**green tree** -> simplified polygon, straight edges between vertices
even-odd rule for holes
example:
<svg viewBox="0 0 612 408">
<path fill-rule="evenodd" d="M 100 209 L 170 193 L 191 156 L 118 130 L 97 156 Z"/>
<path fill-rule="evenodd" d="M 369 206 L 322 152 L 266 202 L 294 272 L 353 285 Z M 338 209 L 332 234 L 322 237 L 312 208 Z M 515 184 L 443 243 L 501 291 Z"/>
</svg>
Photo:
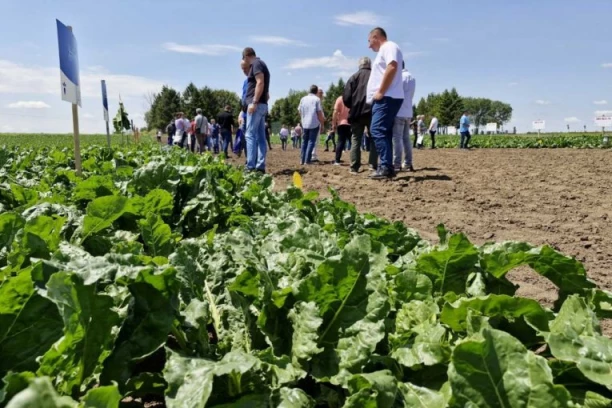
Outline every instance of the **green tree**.
<svg viewBox="0 0 612 408">
<path fill-rule="evenodd" d="M 161 92 L 153 95 L 153 101 L 149 110 L 146 112 L 145 117 L 148 129 L 165 129 L 169 122 L 173 119 L 176 112 L 180 111 L 181 107 L 181 101 L 180 94 L 172 88 L 167 86 L 163 86 Z"/>
<path fill-rule="evenodd" d="M 307 95 L 307 91 L 302 91 L 290 90 L 287 97 L 276 100 L 270 111 L 270 115 L 271 121 L 289 126 L 296 126 L 301 120 L 298 110 L 300 100 Z"/>
<path fill-rule="evenodd" d="M 491 106 L 491 111 L 492 121 L 497 123 L 498 125 L 502 126 L 511 120 L 513 111 L 512 106 L 506 103 L 499 101 L 492 101 Z"/>
<path fill-rule="evenodd" d="M 476 128 L 476 133 L 478 133 L 480 127 L 492 120 L 492 115 L 491 108 L 492 100 L 485 98 L 464 98 L 465 109 L 468 110 L 472 119 L 472 123 Z"/>
<path fill-rule="evenodd" d="M 184 112 L 187 118 L 192 118 L 196 115 L 195 111 L 200 107 L 201 102 L 201 97 L 200 92 L 194 83 L 190 83 L 182 93 L 180 111 Z"/>
</svg>

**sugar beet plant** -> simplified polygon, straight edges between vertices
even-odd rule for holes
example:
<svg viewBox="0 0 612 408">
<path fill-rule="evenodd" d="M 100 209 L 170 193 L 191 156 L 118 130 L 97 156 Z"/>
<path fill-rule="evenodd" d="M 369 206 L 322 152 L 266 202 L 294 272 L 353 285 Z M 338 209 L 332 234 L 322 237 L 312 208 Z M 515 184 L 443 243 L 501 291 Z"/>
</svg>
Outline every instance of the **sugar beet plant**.
<svg viewBox="0 0 612 408">
<path fill-rule="evenodd" d="M 272 178 L 245 173 L 208 156 L 200 157 L 178 150 L 167 152 L 151 147 L 127 150 L 87 147 L 83 153 L 84 178 L 76 178 L 69 150 L 43 148 L 32 151 L 16 147 L 0 151 L 0 406 L 11 407 L 102 407 L 154 403 L 183 408 L 200 407 L 607 407 L 612 403 L 612 341 L 601 333 L 599 319 L 611 316 L 612 294 L 596 289 L 580 263 L 551 249 L 518 242 L 490 243 L 478 248 L 462 234 L 452 234 L 439 226 L 439 243 L 431 244 L 403 225 L 358 212 L 334 193 L 330 199 L 318 200 L 316 195 L 291 187 L 282 193 L 272 192 Z M 553 308 L 514 295 L 516 288 L 505 276 L 513 268 L 527 265 L 559 287 L 559 297 Z"/>
</svg>

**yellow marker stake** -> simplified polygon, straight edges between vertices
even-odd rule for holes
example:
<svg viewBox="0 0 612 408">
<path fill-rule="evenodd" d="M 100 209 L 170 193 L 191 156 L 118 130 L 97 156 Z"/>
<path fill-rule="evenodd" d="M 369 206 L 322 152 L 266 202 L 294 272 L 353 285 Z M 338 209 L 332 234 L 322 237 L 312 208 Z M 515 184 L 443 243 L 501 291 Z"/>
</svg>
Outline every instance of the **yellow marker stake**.
<svg viewBox="0 0 612 408">
<path fill-rule="evenodd" d="M 300 189 L 302 189 L 302 179 L 301 175 L 297 172 L 294 172 L 293 177 L 293 182 L 294 186 Z"/>
</svg>

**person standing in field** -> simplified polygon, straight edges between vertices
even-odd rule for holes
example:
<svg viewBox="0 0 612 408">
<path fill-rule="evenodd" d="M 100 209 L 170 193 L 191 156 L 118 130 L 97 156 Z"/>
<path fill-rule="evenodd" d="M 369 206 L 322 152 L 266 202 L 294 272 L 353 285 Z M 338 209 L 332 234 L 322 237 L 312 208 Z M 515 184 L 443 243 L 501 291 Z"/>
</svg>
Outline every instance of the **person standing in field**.
<svg viewBox="0 0 612 408">
<path fill-rule="evenodd" d="M 417 147 L 418 149 L 422 149 L 425 136 L 427 129 L 425 122 L 425 115 L 418 115 L 417 118 L 418 138 L 417 136 Z"/>
<path fill-rule="evenodd" d="M 167 139 L 167 143 L 168 147 L 173 145 L 173 140 L 176 133 L 176 130 L 175 119 L 172 119 L 166 128 Z"/>
<path fill-rule="evenodd" d="M 387 35 L 384 29 L 377 27 L 370 32 L 368 40 L 370 48 L 377 53 L 368 83 L 368 102 L 372 103 L 372 121 L 370 131 L 374 141 L 376 149 L 380 158 L 380 164 L 371 178 L 376 179 L 383 179 L 395 177 L 393 165 L 393 153 L 392 149 L 393 141 L 393 126 L 394 120 L 404 100 L 404 93 L 402 81 L 402 73 L 399 64 L 403 59 L 402 52 L 397 44 L 387 39 Z"/>
<path fill-rule="evenodd" d="M 335 131 L 333 128 L 330 128 L 327 133 L 327 135 L 325 143 L 325 150 L 323 151 L 328 152 L 329 150 L 329 142 L 331 142 L 333 147 L 333 151 L 335 152 L 336 150 Z"/>
<path fill-rule="evenodd" d="M 301 149 L 302 145 L 302 140 L 303 130 L 300 124 L 299 122 L 295 128 L 296 136 L 297 144 L 296 142 L 296 147 Z"/>
<path fill-rule="evenodd" d="M 266 120 L 265 125 L 265 132 L 268 149 L 271 150 L 273 149 L 271 143 L 271 128 L 270 124 L 268 120 Z"/>
<path fill-rule="evenodd" d="M 239 118 L 239 125 L 242 131 L 242 148 L 245 153 L 245 160 L 248 160 L 247 149 L 247 145 L 245 137 L 246 133 L 246 127 L 247 113 L 248 105 L 246 101 L 246 97 L 248 89 L 248 78 L 250 69 L 250 65 L 243 59 L 240 64 L 241 69 L 245 76 L 246 77 L 243 83 L 242 89 L 241 100 L 241 112 Z"/>
<path fill-rule="evenodd" d="M 211 143 L 214 154 L 218 154 L 219 152 L 219 138 L 220 128 L 215 119 L 212 119 L 211 122 L 212 129 L 211 132 Z"/>
<path fill-rule="evenodd" d="M 371 73 L 371 61 L 369 57 L 362 57 L 359 61 L 359 70 L 349 78 L 345 86 L 342 97 L 344 106 L 349 110 L 349 114 L 348 121 L 351 127 L 352 139 L 352 143 L 350 155 L 351 164 L 350 169 L 350 174 L 358 174 L 361 166 L 361 151 L 362 143 L 365 143 L 364 132 L 369 131 L 372 115 L 372 111 L 371 104 L 367 103 L 367 87 Z M 370 153 L 369 161 L 372 166 L 375 166 L 377 160 L 375 151 L 374 153 L 371 148 Z"/>
<path fill-rule="evenodd" d="M 313 150 L 320 131 L 324 123 L 324 118 L 321 101 L 317 95 L 318 89 L 317 85 L 312 85 L 310 89 L 310 93 L 302 98 L 298 108 L 303 126 L 303 142 L 301 152 L 301 164 L 303 165 L 312 163 L 313 157 Z"/>
<path fill-rule="evenodd" d="M 243 51 L 243 58 L 250 66 L 248 78 L 248 84 L 246 97 L 247 109 L 246 139 L 247 143 L 247 170 L 265 173 L 266 167 L 267 146 L 266 141 L 265 121 L 268 111 L 268 107 L 270 80 L 270 73 L 267 66 L 264 61 L 257 57 L 254 48 L 247 47 Z"/>
<path fill-rule="evenodd" d="M 176 128 L 174 138 L 174 144 L 178 145 L 182 149 L 184 140 L 185 136 L 185 124 L 183 118 L 183 114 L 184 113 L 180 112 L 176 114 L 175 119 L 175 124 Z"/>
<path fill-rule="evenodd" d="M 223 112 L 218 115 L 217 120 L 219 124 L 222 143 L 223 152 L 226 158 L 230 157 L 229 156 L 228 149 L 232 141 L 232 137 L 234 129 L 234 117 L 232 113 L 230 105 L 226 105 Z"/>
<path fill-rule="evenodd" d="M 283 151 L 286 151 L 287 149 L 288 140 L 289 136 L 289 131 L 285 125 L 286 124 L 283 124 L 280 129 L 279 134 L 281 142 L 281 147 Z"/>
<path fill-rule="evenodd" d="M 316 137 L 318 138 L 314 141 L 314 145 L 312 155 L 312 161 L 314 162 L 318 162 L 317 149 L 318 144 L 319 140 L 319 136 Z M 323 90 L 320 88 L 318 88 L 317 95 L 316 95 L 319 99 L 321 103 L 321 107 L 323 103 L 324 94 Z M 321 125 L 321 130 L 320 128 L 319 134 L 322 134 L 324 131 L 323 125 Z"/>
<path fill-rule="evenodd" d="M 435 150 L 435 138 L 438 128 L 439 121 L 438 120 L 434 115 L 432 118 L 428 129 L 431 137 L 432 144 L 431 148 Z"/>
<path fill-rule="evenodd" d="M 351 134 L 351 127 L 348 120 L 349 118 L 350 111 L 344 104 L 342 96 L 339 96 L 335 102 L 332 118 L 332 131 L 337 131 L 338 135 L 338 146 L 337 146 L 334 164 L 336 165 L 340 165 L 342 154 L 346 146 L 347 142 L 350 142 Z"/>
<path fill-rule="evenodd" d="M 290 132 L 292 143 L 292 148 L 295 149 L 297 145 L 297 134 L 295 130 L 295 127 L 291 127 Z"/>
<path fill-rule="evenodd" d="M 202 109 L 198 108 L 196 111 L 195 126 L 195 134 L 198 146 L 198 150 L 201 155 L 206 149 L 207 144 L 208 126 L 208 119 L 202 114 Z"/>
<path fill-rule="evenodd" d="M 412 120 L 413 100 L 416 88 L 416 80 L 405 68 L 405 63 L 402 61 L 402 83 L 404 95 L 404 100 L 398 113 L 394 121 L 393 130 L 394 160 L 393 158 L 395 172 L 402 170 L 402 152 L 404 156 L 403 165 L 403 169 L 409 171 L 414 171 L 413 163 L 412 146 L 410 138 L 410 124 Z"/>
<path fill-rule="evenodd" d="M 461 134 L 460 143 L 460 149 L 469 149 L 469 142 L 471 138 L 470 129 L 470 125 L 469 112 L 465 111 L 462 116 L 460 120 L 460 136 Z"/>
</svg>

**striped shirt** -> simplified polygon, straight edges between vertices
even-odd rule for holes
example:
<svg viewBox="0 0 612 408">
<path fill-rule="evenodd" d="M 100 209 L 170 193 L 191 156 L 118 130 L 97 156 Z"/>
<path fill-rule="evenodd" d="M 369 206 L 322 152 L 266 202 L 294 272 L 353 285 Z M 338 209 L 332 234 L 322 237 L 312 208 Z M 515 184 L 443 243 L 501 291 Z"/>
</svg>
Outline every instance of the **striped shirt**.
<svg viewBox="0 0 612 408">
<path fill-rule="evenodd" d="M 315 94 L 309 94 L 302 98 L 300 102 L 298 110 L 299 110 L 301 116 L 303 129 L 311 129 L 320 127 L 320 122 L 318 116 L 318 112 L 322 112 L 321 101 Z"/>
</svg>

